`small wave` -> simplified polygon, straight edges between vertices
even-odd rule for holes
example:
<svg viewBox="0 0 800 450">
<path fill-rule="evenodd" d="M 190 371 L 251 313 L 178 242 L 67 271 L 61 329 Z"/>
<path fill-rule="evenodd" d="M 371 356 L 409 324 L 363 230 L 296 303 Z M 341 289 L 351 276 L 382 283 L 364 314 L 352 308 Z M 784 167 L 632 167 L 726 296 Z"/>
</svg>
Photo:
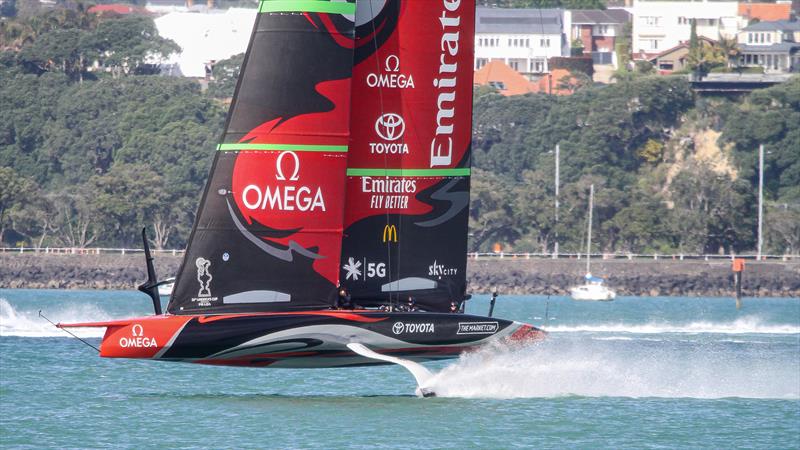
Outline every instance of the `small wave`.
<svg viewBox="0 0 800 450">
<path fill-rule="evenodd" d="M 583 340 L 560 340 L 556 336 L 532 346 L 514 350 L 498 346 L 463 355 L 458 361 L 439 372 L 426 384 L 441 397 L 482 398 L 547 398 L 571 396 L 600 397 L 626 397 L 697 398 L 706 399 L 736 397 L 743 398 L 800 399 L 800 359 L 794 351 L 792 355 L 765 355 L 759 348 L 727 350 L 712 346 L 664 347 L 639 346 L 632 342 L 618 342 Z"/>
<path fill-rule="evenodd" d="M 0 298 L 0 336 L 37 337 L 70 337 L 64 331 L 55 327 L 44 319 L 38 316 L 38 311 L 17 310 L 5 298 Z M 73 304 L 62 308 L 45 311 L 48 318 L 56 323 L 104 321 L 113 319 L 109 314 L 95 305 L 87 304 Z M 73 328 L 71 332 L 81 337 L 102 337 L 105 332 L 105 328 Z"/>
<path fill-rule="evenodd" d="M 759 317 L 743 317 L 734 321 L 726 323 L 701 321 L 682 324 L 677 324 L 653 322 L 639 325 L 629 324 L 594 324 L 572 325 L 550 326 L 546 327 L 548 332 L 595 332 L 618 333 L 645 334 L 679 333 L 696 334 L 704 333 L 715 334 L 800 334 L 800 326 L 787 324 L 765 324 Z"/>
</svg>

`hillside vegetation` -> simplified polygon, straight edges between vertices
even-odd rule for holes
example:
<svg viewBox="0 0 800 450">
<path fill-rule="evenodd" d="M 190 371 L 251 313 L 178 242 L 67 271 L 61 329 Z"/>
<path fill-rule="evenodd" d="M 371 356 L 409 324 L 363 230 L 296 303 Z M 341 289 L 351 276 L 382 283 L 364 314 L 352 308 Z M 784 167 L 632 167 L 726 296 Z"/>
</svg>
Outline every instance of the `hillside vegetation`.
<svg viewBox="0 0 800 450">
<path fill-rule="evenodd" d="M 595 252 L 751 252 L 756 246 L 757 146 L 765 144 L 766 249 L 773 253 L 798 253 L 800 244 L 800 77 L 736 100 L 697 98 L 682 77 L 638 76 L 607 86 L 581 86 L 570 96 L 529 95 L 507 98 L 485 89 L 475 91 L 471 227 L 470 250 L 487 251 L 499 244 L 507 251 L 551 251 L 557 236 L 562 252 L 577 252 L 583 243 L 589 184 L 596 185 Z M 3 245 L 50 246 L 138 246 L 137 229 L 148 224 L 157 247 L 179 248 L 185 245 L 222 125 L 241 57 L 219 63 L 215 69 L 216 80 L 203 92 L 195 81 L 159 76 L 151 56 L 165 57 L 176 50 L 175 44 L 155 36 L 151 18 L 93 18 L 79 12 L 52 12 L 42 16 L 0 22 L 0 182 L 0 239 Z M 554 223 L 554 147 L 559 144 L 561 152 L 560 222 Z"/>
</svg>

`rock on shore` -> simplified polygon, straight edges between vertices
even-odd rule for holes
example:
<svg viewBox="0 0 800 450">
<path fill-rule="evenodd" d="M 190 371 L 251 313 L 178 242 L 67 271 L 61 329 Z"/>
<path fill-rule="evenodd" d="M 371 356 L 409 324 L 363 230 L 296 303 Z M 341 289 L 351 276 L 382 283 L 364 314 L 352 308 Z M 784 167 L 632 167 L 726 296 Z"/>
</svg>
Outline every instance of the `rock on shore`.
<svg viewBox="0 0 800 450">
<path fill-rule="evenodd" d="M 66 255 L 1 253 L 0 258 L 0 288 L 105 289 L 133 289 L 146 278 L 143 255 Z M 594 275 L 606 278 L 609 285 L 620 295 L 655 296 L 732 296 L 733 280 L 729 261 L 617 260 L 598 260 L 591 265 Z M 478 294 L 491 292 L 496 288 L 503 294 L 567 295 L 568 288 L 582 282 L 585 261 L 574 259 L 508 259 L 468 260 L 468 292 Z M 743 296 L 800 297 L 800 262 L 747 262 L 743 282 Z M 180 256 L 158 255 L 155 260 L 157 273 L 163 278 L 175 275 L 182 260 Z"/>
</svg>

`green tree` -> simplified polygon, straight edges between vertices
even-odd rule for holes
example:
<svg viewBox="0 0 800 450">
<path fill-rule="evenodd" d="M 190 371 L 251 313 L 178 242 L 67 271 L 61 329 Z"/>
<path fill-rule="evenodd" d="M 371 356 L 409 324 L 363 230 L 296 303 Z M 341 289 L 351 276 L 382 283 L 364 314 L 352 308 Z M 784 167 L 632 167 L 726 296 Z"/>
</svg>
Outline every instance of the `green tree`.
<svg viewBox="0 0 800 450">
<path fill-rule="evenodd" d="M 217 98 L 224 99 L 233 98 L 234 92 L 239 75 L 240 68 L 244 60 L 244 54 L 242 53 L 225 60 L 219 61 L 214 65 L 213 72 L 213 80 L 209 83 L 208 90 L 208 95 Z"/>
</svg>

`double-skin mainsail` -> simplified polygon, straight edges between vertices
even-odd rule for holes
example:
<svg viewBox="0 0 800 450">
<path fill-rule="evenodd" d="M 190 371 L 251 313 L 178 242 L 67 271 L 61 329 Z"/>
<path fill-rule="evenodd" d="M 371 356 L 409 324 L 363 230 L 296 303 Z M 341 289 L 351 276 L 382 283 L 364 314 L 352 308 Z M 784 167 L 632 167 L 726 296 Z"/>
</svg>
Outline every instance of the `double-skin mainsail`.
<svg viewBox="0 0 800 450">
<path fill-rule="evenodd" d="M 419 307 L 429 311 L 445 311 L 465 298 L 466 247 L 469 195 L 474 0 L 364 0 L 354 1 L 262 0 L 222 138 L 219 145 L 167 311 L 172 314 L 197 314 L 325 309 L 334 304 L 340 283 L 360 306 L 375 306 L 413 297 Z"/>
</svg>

